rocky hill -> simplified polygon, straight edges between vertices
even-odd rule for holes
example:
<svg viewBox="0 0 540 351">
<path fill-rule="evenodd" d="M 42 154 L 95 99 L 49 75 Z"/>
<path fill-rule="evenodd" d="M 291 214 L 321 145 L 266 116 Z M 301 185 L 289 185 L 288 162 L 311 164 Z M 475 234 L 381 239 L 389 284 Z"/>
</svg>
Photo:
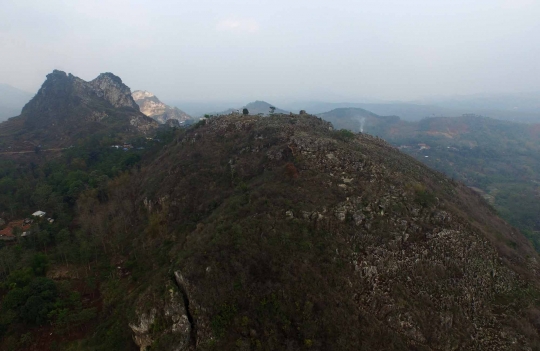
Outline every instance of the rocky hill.
<svg viewBox="0 0 540 351">
<path fill-rule="evenodd" d="M 268 102 L 256 100 L 258 101 L 251 102 L 246 105 L 237 109 L 231 108 L 216 114 L 221 115 L 227 115 L 237 111 L 241 113 L 244 108 L 248 108 L 249 114 L 253 115 L 257 115 L 261 114 L 265 116 L 269 116 L 271 111 L 270 107 L 275 107 Z M 276 107 L 274 111 L 274 113 L 289 114 L 289 111 L 284 110 Z"/>
<path fill-rule="evenodd" d="M 165 124 L 169 120 L 176 120 L 182 123 L 192 118 L 186 113 L 176 107 L 169 106 L 160 101 L 153 93 L 137 90 L 132 93 L 133 98 L 138 105 L 142 113 L 149 117 L 150 117 L 162 124 Z"/>
<path fill-rule="evenodd" d="M 249 103 L 242 108 L 246 108 L 248 109 L 250 114 L 255 115 L 259 114 L 268 115 L 270 114 L 270 107 L 275 107 L 275 106 L 268 103 L 264 101 L 257 101 L 259 100 Z M 276 107 L 275 111 L 273 112 L 276 113 L 284 113 L 288 114 L 290 112 Z"/>
<path fill-rule="evenodd" d="M 265 118 L 253 116 L 230 116 L 206 119 L 187 131 L 181 130 L 163 152 L 131 176 L 113 184 L 101 201 L 89 194 L 78 204 L 81 232 L 97 239 L 101 251 L 117 256 L 118 268 L 112 296 L 110 284 L 102 284 L 108 293 L 107 324 L 128 326 L 139 349 L 190 350 L 535 350 L 540 348 L 540 268 L 536 252 L 521 234 L 501 220 L 477 193 L 416 161 L 380 139 L 368 135 L 336 130 L 327 122 L 313 116 L 278 116 Z"/>
<path fill-rule="evenodd" d="M 538 184 L 540 179 L 540 125 L 510 122 L 474 115 L 464 115 L 459 117 L 427 118 L 417 122 L 408 122 L 392 116 L 388 117 L 378 116 L 359 109 L 336 109 L 318 116 L 330 121 L 338 128 L 364 132 L 381 137 L 429 166 L 440 171 L 473 187 L 489 201 L 505 219 L 518 228 L 532 240 L 536 248 L 540 251 L 540 220 L 538 216 L 540 209 Z"/>
<path fill-rule="evenodd" d="M 102 73 L 94 80 L 87 82 L 79 78 L 61 71 L 55 70 L 48 77 L 38 92 L 24 107 L 20 115 L 0 124 L 0 135 L 4 144 L 13 144 L 13 149 L 17 149 L 24 142 L 34 145 L 44 144 L 48 147 L 58 147 L 71 145 L 80 138 L 88 137 L 94 133 L 107 130 L 113 133 L 122 133 L 128 135 L 149 133 L 157 127 L 157 123 L 140 112 L 138 106 L 132 98 L 130 89 L 124 84 L 120 78 L 111 73 Z"/>
</svg>

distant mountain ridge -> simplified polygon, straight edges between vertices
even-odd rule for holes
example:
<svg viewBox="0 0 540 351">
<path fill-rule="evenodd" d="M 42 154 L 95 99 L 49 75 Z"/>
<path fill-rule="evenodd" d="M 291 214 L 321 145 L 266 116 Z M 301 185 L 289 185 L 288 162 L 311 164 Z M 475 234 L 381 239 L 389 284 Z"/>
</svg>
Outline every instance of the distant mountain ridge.
<svg viewBox="0 0 540 351">
<path fill-rule="evenodd" d="M 24 107 L 20 115 L 0 124 L 0 135 L 5 143 L 11 141 L 18 143 L 23 141 L 35 144 L 45 144 L 51 146 L 61 146 L 70 145 L 79 138 L 83 138 L 99 131 L 109 130 L 114 133 L 129 134 L 146 134 L 153 131 L 159 125 L 155 121 L 141 113 L 138 106 L 132 98 L 130 88 L 125 85 L 120 78 L 111 73 L 102 73 L 94 80 L 87 82 L 79 78 L 61 71 L 54 70 L 47 78 L 38 92 Z"/>
<path fill-rule="evenodd" d="M 396 116 L 380 116 L 370 111 L 360 108 L 338 108 L 331 111 L 319 114 L 317 116 L 332 123 L 336 129 L 347 129 L 356 132 L 367 132 L 371 134 L 376 131 L 379 126 L 386 127 L 387 124 L 392 123 L 399 122 L 400 118 Z"/>
<path fill-rule="evenodd" d="M 524 114 L 528 113 L 537 115 L 540 114 L 540 92 L 529 92 L 525 93 L 508 93 L 463 95 L 444 97 L 438 97 L 427 98 L 421 101 L 423 102 L 454 109 L 487 110 L 510 111 L 513 113 Z"/>
<path fill-rule="evenodd" d="M 277 108 L 276 106 L 269 103 L 265 101 L 256 100 L 256 101 L 248 103 L 248 104 L 238 109 L 232 108 L 222 111 L 215 114 L 222 115 L 227 115 L 232 113 L 236 111 L 242 112 L 244 108 L 248 109 L 250 115 L 255 115 L 261 114 L 265 116 L 270 115 L 271 110 L 270 107 L 275 107 L 274 113 L 280 113 L 289 114 L 290 112 L 283 109 Z"/>
<path fill-rule="evenodd" d="M 358 103 L 346 102 L 338 103 L 316 102 L 301 102 L 287 105 L 288 108 L 296 109 L 303 108 L 309 113 L 318 114 L 326 113 L 339 108 L 358 108 L 367 110 L 378 115 L 393 115 L 398 116 L 404 120 L 413 121 L 419 120 L 423 118 L 430 117 L 456 116 L 462 114 L 458 111 L 433 105 L 427 105 L 399 102 L 377 103 Z"/>
<path fill-rule="evenodd" d="M 242 108 L 247 108 L 250 114 L 254 115 L 259 114 L 261 113 L 265 115 L 269 115 L 270 113 L 270 107 L 276 107 L 274 112 L 275 113 L 288 113 L 290 112 L 279 108 L 277 108 L 276 106 L 264 101 L 261 101 L 257 100 L 246 105 Z"/>
<path fill-rule="evenodd" d="M 472 114 L 481 115 L 501 120 L 529 123 L 540 123 L 540 109 L 535 110 L 531 108 L 527 109 L 505 109 L 503 104 L 495 104 L 491 105 L 477 101 L 470 101 L 455 103 L 436 100 L 428 100 L 419 102 L 391 102 L 369 103 L 351 103 L 347 102 L 339 103 L 315 102 L 299 102 L 287 105 L 287 108 L 294 110 L 301 109 L 305 109 L 308 113 L 319 114 L 327 112 L 339 108 L 361 108 L 372 112 L 379 115 L 395 115 L 406 121 L 418 121 L 424 118 L 437 117 L 456 117 L 466 114 Z M 531 106 L 529 100 L 527 106 Z"/>
<path fill-rule="evenodd" d="M 23 107 L 32 97 L 31 93 L 21 90 L 6 84 L 0 84 L 0 122 L 8 119 L 8 118 L 16 116 L 20 114 Z"/>
<path fill-rule="evenodd" d="M 141 112 L 147 116 L 152 118 L 162 124 L 165 124 L 169 120 L 176 120 L 182 123 L 192 118 L 192 117 L 183 111 L 176 107 L 172 107 L 160 101 L 152 92 L 137 90 L 132 93 L 133 100 L 138 104 Z"/>
</svg>

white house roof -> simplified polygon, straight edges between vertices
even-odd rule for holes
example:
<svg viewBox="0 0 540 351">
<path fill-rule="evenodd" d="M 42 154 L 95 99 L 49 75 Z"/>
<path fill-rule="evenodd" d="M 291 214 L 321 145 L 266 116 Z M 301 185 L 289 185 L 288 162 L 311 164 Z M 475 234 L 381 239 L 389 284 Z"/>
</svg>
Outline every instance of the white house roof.
<svg viewBox="0 0 540 351">
<path fill-rule="evenodd" d="M 43 217 L 46 213 L 42 211 L 37 211 L 33 213 L 32 216 L 41 217 Z"/>
</svg>

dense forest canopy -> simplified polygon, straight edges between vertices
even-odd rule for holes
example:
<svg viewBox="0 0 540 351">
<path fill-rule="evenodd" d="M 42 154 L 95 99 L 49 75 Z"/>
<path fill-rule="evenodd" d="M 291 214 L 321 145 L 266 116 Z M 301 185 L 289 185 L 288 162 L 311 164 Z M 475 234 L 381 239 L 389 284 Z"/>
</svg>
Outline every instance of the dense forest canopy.
<svg viewBox="0 0 540 351">
<path fill-rule="evenodd" d="M 82 228 L 94 223 L 85 223 L 85 217 L 78 214 L 77 203 L 93 202 L 106 202 L 111 194 L 109 190 L 139 168 L 141 161 L 154 155 L 170 141 L 177 131 L 171 129 L 149 139 L 140 137 L 122 143 L 108 136 L 95 135 L 77 146 L 65 150 L 60 157 L 51 159 L 37 154 L 32 162 L 21 162 L 17 159 L 0 159 L 0 217 L 7 223 L 20 219 L 31 219 L 29 235 L 21 237 L 19 228 L 14 229 L 16 241 L 0 241 L 0 333 L 4 350 L 16 350 L 38 345 L 44 349 L 56 349 L 59 343 L 79 338 L 89 325 L 94 325 L 98 314 L 103 308 L 98 284 L 108 275 L 116 273 L 101 238 L 86 235 Z M 30 215 L 38 210 L 46 212 L 46 218 L 34 218 Z M 50 274 L 50 267 L 66 267 Z M 122 332 L 109 337 L 121 339 Z M 45 333 L 50 333 L 55 337 L 47 338 Z"/>
</svg>

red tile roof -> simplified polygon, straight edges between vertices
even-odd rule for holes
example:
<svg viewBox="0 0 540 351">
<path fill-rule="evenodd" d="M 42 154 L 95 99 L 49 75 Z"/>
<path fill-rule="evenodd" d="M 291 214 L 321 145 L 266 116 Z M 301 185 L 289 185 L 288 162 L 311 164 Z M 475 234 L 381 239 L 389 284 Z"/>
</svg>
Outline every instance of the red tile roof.
<svg viewBox="0 0 540 351">
<path fill-rule="evenodd" d="M 13 230 L 18 227 L 22 229 L 22 231 L 26 231 L 26 230 L 30 229 L 31 225 L 30 224 L 24 225 L 23 220 L 19 220 L 17 221 L 13 221 L 7 224 L 7 226 L 2 230 L 0 230 L 0 236 L 14 237 L 13 236 Z"/>
</svg>

